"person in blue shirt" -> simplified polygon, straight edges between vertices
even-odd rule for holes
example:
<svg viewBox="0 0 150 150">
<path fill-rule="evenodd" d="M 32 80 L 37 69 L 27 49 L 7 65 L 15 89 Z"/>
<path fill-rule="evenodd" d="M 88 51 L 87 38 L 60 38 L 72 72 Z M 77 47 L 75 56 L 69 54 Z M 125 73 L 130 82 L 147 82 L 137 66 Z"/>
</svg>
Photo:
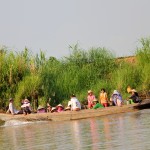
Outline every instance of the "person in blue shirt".
<svg viewBox="0 0 150 150">
<path fill-rule="evenodd" d="M 123 102 L 121 94 L 116 90 L 115 89 L 110 99 L 110 101 L 112 101 L 113 106 L 122 106 L 122 102 Z"/>
</svg>

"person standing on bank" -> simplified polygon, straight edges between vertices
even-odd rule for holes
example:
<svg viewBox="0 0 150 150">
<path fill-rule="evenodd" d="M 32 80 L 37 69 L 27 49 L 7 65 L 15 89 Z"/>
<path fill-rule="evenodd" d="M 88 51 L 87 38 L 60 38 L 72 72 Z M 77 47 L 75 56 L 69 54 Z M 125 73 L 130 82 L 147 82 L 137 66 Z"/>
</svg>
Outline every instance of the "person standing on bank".
<svg viewBox="0 0 150 150">
<path fill-rule="evenodd" d="M 99 96 L 99 101 L 104 107 L 108 107 L 108 99 L 107 94 L 104 88 L 102 88 Z"/>
</svg>

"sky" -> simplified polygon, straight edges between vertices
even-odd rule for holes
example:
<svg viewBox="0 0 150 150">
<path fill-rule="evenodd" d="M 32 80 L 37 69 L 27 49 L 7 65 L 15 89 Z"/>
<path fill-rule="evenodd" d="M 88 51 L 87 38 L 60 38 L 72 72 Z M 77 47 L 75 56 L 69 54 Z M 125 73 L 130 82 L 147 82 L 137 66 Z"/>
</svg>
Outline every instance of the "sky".
<svg viewBox="0 0 150 150">
<path fill-rule="evenodd" d="M 112 52 L 117 56 L 128 56 L 133 55 L 138 45 L 141 38 L 146 38 L 150 36 L 150 0 L 0 0 L 0 47 L 5 46 L 9 49 L 15 51 L 22 51 L 26 47 L 34 53 L 34 54 L 39 53 L 40 50 L 44 51 L 48 57 L 52 56 L 58 58 L 69 55 L 70 54 L 70 50 L 69 46 L 72 45 L 78 44 L 81 49 L 88 50 L 92 47 L 104 47 Z"/>
</svg>

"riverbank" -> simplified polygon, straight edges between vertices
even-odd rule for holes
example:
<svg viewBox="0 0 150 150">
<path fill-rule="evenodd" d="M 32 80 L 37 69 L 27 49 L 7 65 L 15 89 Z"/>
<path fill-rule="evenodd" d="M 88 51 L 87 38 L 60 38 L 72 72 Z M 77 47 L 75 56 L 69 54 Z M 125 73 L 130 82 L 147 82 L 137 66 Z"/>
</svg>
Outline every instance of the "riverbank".
<svg viewBox="0 0 150 150">
<path fill-rule="evenodd" d="M 95 110 L 91 109 L 86 109 L 79 111 L 66 111 L 59 113 L 37 113 L 26 115 L 26 116 L 22 114 L 18 115 L 14 115 L 1 113 L 0 116 L 0 120 L 7 121 L 11 120 L 28 121 L 62 121 L 71 120 L 84 119 L 88 118 L 97 117 L 108 115 L 122 113 L 138 111 L 138 109 L 135 109 L 134 106 L 138 105 L 136 104 L 132 104 L 128 105 L 124 105 L 121 107 L 116 106 L 112 106 L 107 108 L 99 109 Z"/>
</svg>

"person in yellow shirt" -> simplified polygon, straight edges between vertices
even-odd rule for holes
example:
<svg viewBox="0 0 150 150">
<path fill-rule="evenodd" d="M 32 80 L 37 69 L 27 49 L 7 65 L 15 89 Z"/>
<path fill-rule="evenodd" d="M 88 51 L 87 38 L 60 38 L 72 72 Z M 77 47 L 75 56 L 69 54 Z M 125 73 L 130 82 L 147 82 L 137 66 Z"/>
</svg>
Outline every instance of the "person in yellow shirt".
<svg viewBox="0 0 150 150">
<path fill-rule="evenodd" d="M 104 107 L 108 107 L 109 106 L 108 103 L 108 99 L 107 94 L 104 88 L 102 88 L 99 96 L 99 101 Z"/>
</svg>

